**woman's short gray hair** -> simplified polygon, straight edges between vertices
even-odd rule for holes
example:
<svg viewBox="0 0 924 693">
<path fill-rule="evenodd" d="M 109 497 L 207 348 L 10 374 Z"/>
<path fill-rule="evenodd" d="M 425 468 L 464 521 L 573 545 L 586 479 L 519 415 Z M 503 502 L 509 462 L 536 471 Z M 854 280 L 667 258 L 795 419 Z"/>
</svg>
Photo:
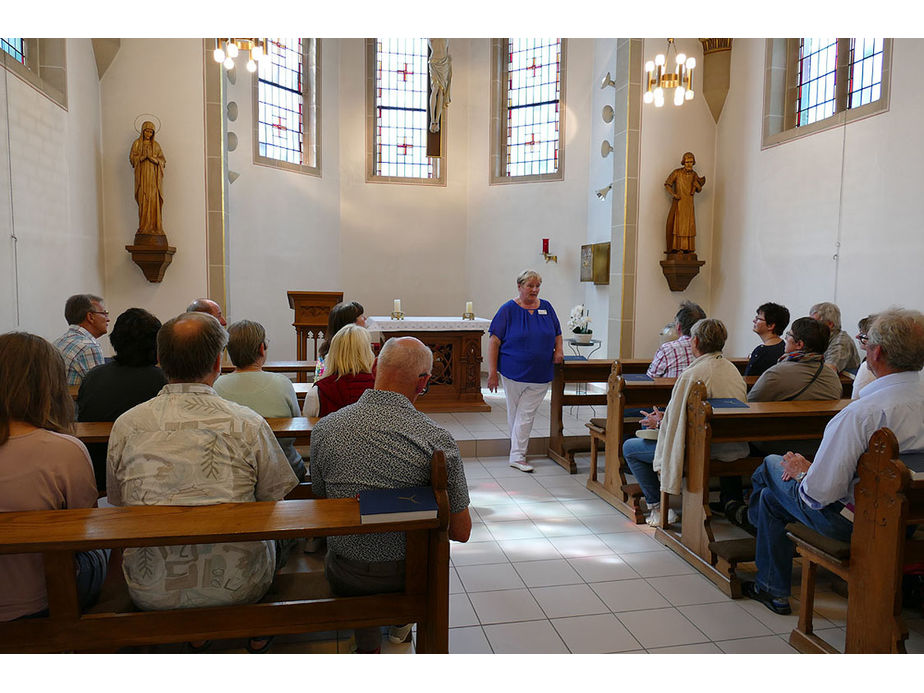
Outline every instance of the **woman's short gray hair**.
<svg viewBox="0 0 924 693">
<path fill-rule="evenodd" d="M 232 363 L 238 368 L 245 368 L 255 363 L 260 358 L 260 346 L 266 343 L 265 329 L 260 323 L 248 320 L 241 320 L 231 324 L 227 329 L 228 335 L 227 351 Z"/>
<path fill-rule="evenodd" d="M 809 312 L 810 316 L 818 315 L 818 319 L 823 322 L 832 324 L 832 336 L 841 330 L 841 315 L 839 307 L 835 304 L 830 302 L 822 302 L 812 306 Z"/>
<path fill-rule="evenodd" d="M 879 314 L 868 331 L 868 346 L 879 345 L 884 353 L 885 361 L 892 367 L 900 371 L 920 371 L 924 366 L 924 316 L 920 311 L 900 308 L 892 308 Z"/>
<path fill-rule="evenodd" d="M 698 339 L 698 349 L 701 354 L 720 352 L 723 350 L 728 335 L 727 330 L 722 321 L 714 318 L 703 318 L 694 323 L 691 332 L 691 337 Z"/>
<path fill-rule="evenodd" d="M 530 269 L 526 269 L 519 274 L 517 278 L 517 285 L 521 286 L 528 281 L 532 279 L 537 279 L 541 285 L 542 279 L 541 275 L 537 271 Z"/>
</svg>

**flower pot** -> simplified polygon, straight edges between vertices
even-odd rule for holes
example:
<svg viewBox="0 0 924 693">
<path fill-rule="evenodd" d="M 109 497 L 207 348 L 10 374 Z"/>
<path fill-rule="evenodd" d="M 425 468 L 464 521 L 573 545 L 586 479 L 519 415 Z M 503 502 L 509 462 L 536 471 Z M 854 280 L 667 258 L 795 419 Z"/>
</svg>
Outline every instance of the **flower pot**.
<svg viewBox="0 0 924 693">
<path fill-rule="evenodd" d="M 576 343 L 585 344 L 590 344 L 593 337 L 593 333 L 574 333 L 573 338 Z"/>
</svg>

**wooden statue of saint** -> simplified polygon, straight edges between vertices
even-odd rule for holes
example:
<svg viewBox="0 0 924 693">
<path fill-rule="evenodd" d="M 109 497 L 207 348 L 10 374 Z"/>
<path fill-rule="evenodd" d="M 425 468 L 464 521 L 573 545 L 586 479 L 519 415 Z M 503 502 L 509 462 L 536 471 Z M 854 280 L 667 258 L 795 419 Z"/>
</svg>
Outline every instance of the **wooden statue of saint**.
<svg viewBox="0 0 924 693">
<path fill-rule="evenodd" d="M 702 189 L 706 181 L 705 177 L 698 176 L 693 167 L 696 162 L 692 152 L 687 152 L 682 155 L 681 167 L 672 171 L 665 182 L 665 187 L 671 194 L 673 199 L 667 219 L 666 232 L 666 250 L 667 254 L 678 253 L 695 253 L 695 241 L 696 229 L 693 196 Z"/>
<path fill-rule="evenodd" d="M 160 146 L 154 139 L 154 124 L 150 121 L 145 121 L 142 126 L 140 136 L 133 142 L 130 152 L 129 159 L 134 171 L 134 194 L 138 207 L 139 226 L 137 232 L 148 234 L 164 234 L 162 215 L 163 197 L 163 178 L 166 161 Z"/>
</svg>

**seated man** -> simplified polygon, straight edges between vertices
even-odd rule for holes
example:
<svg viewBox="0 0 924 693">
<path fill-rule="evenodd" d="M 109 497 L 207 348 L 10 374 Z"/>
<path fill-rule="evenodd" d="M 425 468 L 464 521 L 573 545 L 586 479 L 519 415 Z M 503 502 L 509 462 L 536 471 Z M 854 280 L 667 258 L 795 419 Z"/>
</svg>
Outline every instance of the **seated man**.
<svg viewBox="0 0 924 693">
<path fill-rule="evenodd" d="M 757 346 L 750 355 L 749 361 L 744 372 L 745 376 L 750 375 L 759 376 L 778 361 L 784 351 L 784 341 L 780 338 L 789 322 L 790 316 L 788 309 L 781 305 L 770 302 L 758 307 L 753 323 L 753 331 L 762 339 L 762 344 Z"/>
<path fill-rule="evenodd" d="M 867 362 L 877 379 L 864 388 L 860 396 L 829 422 L 813 462 L 796 453 L 768 456 L 753 475 L 749 519 L 756 528 L 757 581 L 742 583 L 743 594 L 763 603 L 775 613 L 790 614 L 789 596 L 791 585 L 793 547 L 786 537 L 785 524 L 798 521 L 827 536 L 842 541 L 849 541 L 852 531 L 852 512 L 859 457 L 866 449 L 873 433 L 883 426 L 893 430 L 902 452 L 924 450 L 924 385 L 918 372 L 924 365 L 924 314 L 914 310 L 892 309 L 879 314 L 869 331 Z"/>
<path fill-rule="evenodd" d="M 853 340 L 847 332 L 841 329 L 841 314 L 837 305 L 829 302 L 823 302 L 813 305 L 809 312 L 811 317 L 826 325 L 831 332 L 831 338 L 825 354 L 825 364 L 839 374 L 845 371 L 855 373 L 860 364 L 860 357 Z"/>
<path fill-rule="evenodd" d="M 200 312 L 212 315 L 218 320 L 222 327 L 226 327 L 227 323 L 222 314 L 221 308 L 218 303 L 212 300 L 204 298 L 195 299 L 187 308 L 185 312 Z"/>
<path fill-rule="evenodd" d="M 661 345 L 647 371 L 648 377 L 678 377 L 683 371 L 695 358 L 692 351 L 690 337 L 690 330 L 695 322 L 706 317 L 704 312 L 700 306 L 690 301 L 683 301 L 675 317 L 675 325 L 679 339 L 667 342 Z"/>
<path fill-rule="evenodd" d="M 310 472 L 314 494 L 319 497 L 352 498 L 365 489 L 429 486 L 432 453 L 438 449 L 445 453 L 448 475 L 449 517 L 449 539 L 461 542 L 468 541 L 472 524 L 468 508 L 469 496 L 460 453 L 451 435 L 414 407 L 413 403 L 427 387 L 432 367 L 432 352 L 414 337 L 388 339 L 378 357 L 375 387 L 364 392 L 358 401 L 322 418 L 311 431 Z M 332 591 L 339 596 L 350 596 L 403 590 L 405 577 L 405 535 L 401 533 L 328 537 L 326 572 Z M 380 650 L 380 627 L 355 630 L 357 653 L 374 653 Z M 393 626 L 390 639 L 400 641 L 411 631 L 408 624 L 400 629 Z"/>
<path fill-rule="evenodd" d="M 115 421 L 110 437 L 107 461 L 107 489 L 111 505 L 194 505 L 281 500 L 298 482 L 266 420 L 248 408 L 221 398 L 211 387 L 220 372 L 221 355 L 228 335 L 215 318 L 202 313 L 185 313 L 165 323 L 157 335 L 157 355 L 168 382 L 155 398 L 131 408 Z M 249 541 L 229 543 L 130 548 L 123 553 L 123 571 L 132 599 L 139 608 L 149 610 L 252 603 L 260 599 L 269 588 L 275 571 L 285 560 L 282 541 Z"/>
<path fill-rule="evenodd" d="M 67 385 L 80 385 L 89 370 L 105 362 L 102 351 L 97 339 L 107 332 L 109 320 L 109 314 L 104 305 L 101 297 L 90 294 L 78 294 L 68 298 L 65 305 L 65 316 L 69 326 L 67 332 L 57 339 L 54 344 L 64 358 L 67 374 Z"/>
<path fill-rule="evenodd" d="M 674 385 L 669 403 L 663 413 L 656 408 L 642 420 L 642 427 L 659 429 L 659 435 L 656 442 L 639 438 L 628 438 L 623 445 L 623 455 L 634 477 L 641 487 L 651 513 L 646 522 L 654 526 L 661 523 L 660 494 L 662 488 L 669 494 L 680 494 L 683 465 L 686 417 L 686 399 L 693 384 L 700 379 L 706 385 L 708 397 L 735 398 L 744 401 L 746 394 L 746 385 L 736 366 L 721 355 L 727 336 L 727 330 L 721 321 L 714 319 L 701 319 L 692 326 L 690 343 L 695 359 L 685 370 Z M 730 461 L 748 456 L 748 446 L 743 442 L 712 445 L 712 456 L 721 460 Z M 668 514 L 668 522 L 676 522 L 676 515 L 672 510 Z M 727 495 L 740 494 L 740 489 L 730 488 Z M 723 498 L 723 503 L 732 500 Z"/>
</svg>

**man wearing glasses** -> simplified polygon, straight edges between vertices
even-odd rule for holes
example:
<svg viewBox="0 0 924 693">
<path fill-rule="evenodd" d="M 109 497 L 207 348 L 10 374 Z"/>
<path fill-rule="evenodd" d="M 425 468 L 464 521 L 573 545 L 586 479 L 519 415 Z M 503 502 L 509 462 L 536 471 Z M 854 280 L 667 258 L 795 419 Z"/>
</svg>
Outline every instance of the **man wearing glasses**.
<svg viewBox="0 0 924 693">
<path fill-rule="evenodd" d="M 469 495 L 460 452 L 451 434 L 414 407 L 414 401 L 428 389 L 433 357 L 430 349 L 414 337 L 390 338 L 382 348 L 377 360 L 375 386 L 365 391 L 358 401 L 320 419 L 311 432 L 310 471 L 313 492 L 316 497 L 353 498 L 361 491 L 379 488 L 406 488 L 430 485 L 431 458 L 435 450 L 442 450 L 446 459 L 450 516 L 448 533 L 451 540 L 464 542 L 468 540 L 472 525 L 468 507 Z M 339 596 L 353 596 L 403 590 L 405 577 L 405 533 L 393 532 L 371 535 L 328 536 L 325 571 L 333 593 Z M 378 627 L 356 629 L 356 653 L 375 653 L 381 650 L 381 633 Z M 391 627 L 388 639 L 397 643 L 409 637 L 412 623 Z"/>
<path fill-rule="evenodd" d="M 78 294 L 68 298 L 65 305 L 65 317 L 69 326 L 68 330 L 53 343 L 61 353 L 66 365 L 68 385 L 79 385 L 89 370 L 104 363 L 103 353 L 97 338 L 107 333 L 110 317 L 102 298 L 91 294 Z"/>
</svg>

